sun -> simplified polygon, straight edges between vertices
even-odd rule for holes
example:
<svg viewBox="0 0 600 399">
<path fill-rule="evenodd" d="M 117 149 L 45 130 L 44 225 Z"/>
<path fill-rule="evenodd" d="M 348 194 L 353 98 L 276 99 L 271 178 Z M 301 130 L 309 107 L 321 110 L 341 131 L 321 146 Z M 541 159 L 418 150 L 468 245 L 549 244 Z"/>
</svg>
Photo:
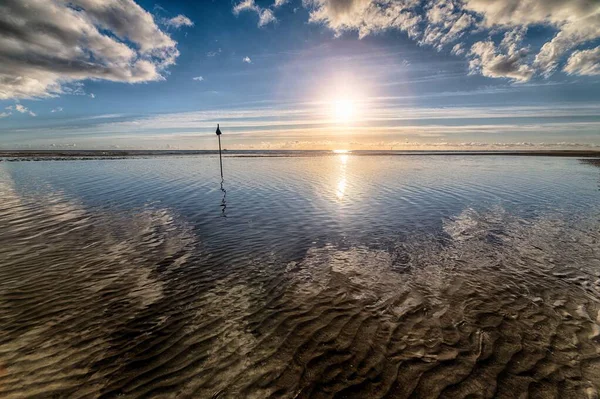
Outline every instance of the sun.
<svg viewBox="0 0 600 399">
<path fill-rule="evenodd" d="M 333 100 L 332 109 L 333 119 L 338 123 L 348 123 L 354 120 L 355 118 L 356 109 L 354 101 L 350 99 L 339 99 L 334 101 Z"/>
</svg>

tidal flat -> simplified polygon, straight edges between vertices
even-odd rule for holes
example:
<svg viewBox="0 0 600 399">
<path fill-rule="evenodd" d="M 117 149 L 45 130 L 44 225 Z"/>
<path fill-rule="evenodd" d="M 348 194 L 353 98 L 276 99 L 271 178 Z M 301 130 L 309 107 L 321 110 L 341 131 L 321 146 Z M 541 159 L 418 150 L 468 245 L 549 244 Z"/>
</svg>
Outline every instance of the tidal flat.
<svg viewBox="0 0 600 399">
<path fill-rule="evenodd" d="M 479 156 L 459 154 L 398 156 L 391 154 L 329 154 L 282 156 L 229 156 L 224 159 L 225 179 L 221 186 L 218 155 L 209 153 L 180 156 L 144 156 L 119 159 L 66 159 L 61 162 L 1 162 L 0 171 L 0 396 L 8 398 L 54 397 L 85 398 L 139 397 L 218 398 L 598 398 L 600 384 L 600 169 L 576 156 Z"/>
</svg>

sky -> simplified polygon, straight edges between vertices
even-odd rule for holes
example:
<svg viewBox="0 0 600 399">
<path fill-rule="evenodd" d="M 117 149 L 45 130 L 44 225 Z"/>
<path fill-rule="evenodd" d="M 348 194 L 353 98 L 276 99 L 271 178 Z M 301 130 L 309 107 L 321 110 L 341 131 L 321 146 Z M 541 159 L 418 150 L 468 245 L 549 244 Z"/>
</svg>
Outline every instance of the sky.
<svg viewBox="0 0 600 399">
<path fill-rule="evenodd" d="M 539 149 L 600 149 L 600 0 L 228 0 L 174 1 L 92 0 L 1 0 L 0 5 L 0 149 L 215 149 L 215 126 L 220 123 L 224 147 L 228 149 Z"/>
</svg>

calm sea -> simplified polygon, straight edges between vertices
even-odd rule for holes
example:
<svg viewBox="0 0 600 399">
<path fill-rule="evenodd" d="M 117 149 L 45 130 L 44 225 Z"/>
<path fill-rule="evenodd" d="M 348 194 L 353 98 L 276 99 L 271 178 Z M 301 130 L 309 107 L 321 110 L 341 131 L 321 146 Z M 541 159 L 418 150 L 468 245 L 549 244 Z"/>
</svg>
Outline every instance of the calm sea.
<svg viewBox="0 0 600 399">
<path fill-rule="evenodd" d="M 56 397 L 347 398 L 469 397 L 596 398 L 600 389 L 600 169 L 573 158 L 510 156 L 319 154 L 315 156 L 272 157 L 254 156 L 223 158 L 225 181 L 221 184 L 218 157 L 213 154 L 118 159 L 0 163 L 0 397 Z"/>
</svg>

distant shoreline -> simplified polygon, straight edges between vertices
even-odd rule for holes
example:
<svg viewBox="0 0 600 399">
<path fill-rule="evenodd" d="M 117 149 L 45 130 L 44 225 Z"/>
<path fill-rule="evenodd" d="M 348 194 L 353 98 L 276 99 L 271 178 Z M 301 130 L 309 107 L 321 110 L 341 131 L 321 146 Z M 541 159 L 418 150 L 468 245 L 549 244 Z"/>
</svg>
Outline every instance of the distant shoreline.
<svg viewBox="0 0 600 399">
<path fill-rule="evenodd" d="M 143 158 L 171 156 L 217 155 L 219 151 L 209 150 L 0 150 L 0 162 L 31 161 L 87 160 Z M 565 157 L 600 158 L 600 151 L 580 150 L 507 150 L 473 151 L 456 150 L 424 151 L 417 150 L 405 151 L 387 151 L 357 150 L 347 153 L 358 156 L 447 156 L 451 155 L 470 156 L 540 156 Z M 231 150 L 223 152 L 226 157 L 305 157 L 315 156 L 338 155 L 329 150 Z"/>
</svg>

